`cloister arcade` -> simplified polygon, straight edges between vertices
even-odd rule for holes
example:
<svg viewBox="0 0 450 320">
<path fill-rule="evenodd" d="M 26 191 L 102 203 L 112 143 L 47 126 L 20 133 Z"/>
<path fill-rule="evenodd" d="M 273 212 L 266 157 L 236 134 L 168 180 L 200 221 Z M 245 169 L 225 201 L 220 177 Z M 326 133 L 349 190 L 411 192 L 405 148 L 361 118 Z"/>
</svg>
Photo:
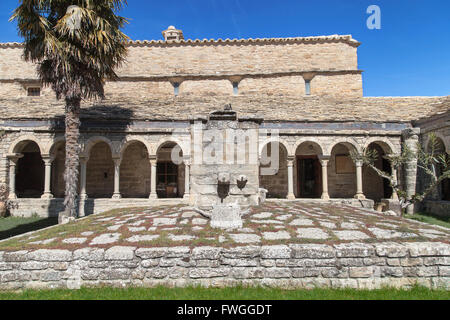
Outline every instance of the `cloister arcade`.
<svg viewBox="0 0 450 320">
<path fill-rule="evenodd" d="M 264 141 L 259 143 L 260 158 L 263 152 L 269 154 L 278 149 L 280 157 L 279 168 L 268 175 L 259 175 L 259 186 L 268 190 L 267 198 L 293 199 L 314 198 L 326 200 L 333 198 L 342 198 L 371 199 L 377 202 L 383 199 L 395 197 L 387 181 L 376 174 L 374 170 L 358 161 L 352 162 L 350 155 L 351 150 L 360 152 L 365 148 L 376 150 L 379 157 L 375 164 L 377 168 L 390 173 L 392 169 L 384 156 L 391 153 L 399 153 L 400 143 L 396 144 L 382 137 L 371 137 L 361 142 L 348 138 L 340 138 L 332 137 L 320 139 L 303 137 L 293 138 L 280 137 L 277 141 Z M 178 142 L 172 140 L 168 137 L 151 143 L 144 139 L 127 139 L 117 144 L 105 137 L 90 137 L 82 146 L 80 161 L 79 193 L 81 199 L 111 198 L 115 199 L 128 198 L 156 199 L 161 198 L 179 198 L 190 199 L 190 156 Z M 62 198 L 64 194 L 65 143 L 63 138 L 57 138 L 49 145 L 40 142 L 38 138 L 26 136 L 22 139 L 17 139 L 10 147 L 8 155 L 9 171 L 10 198 L 40 198 L 45 199 Z M 448 200 L 449 180 L 441 184 L 439 192 L 443 200 Z M 171 162 L 171 154 L 176 149 L 182 161 L 178 163 Z M 440 139 L 440 152 L 446 152 L 445 143 Z M 260 170 L 268 165 L 260 164 Z"/>
</svg>

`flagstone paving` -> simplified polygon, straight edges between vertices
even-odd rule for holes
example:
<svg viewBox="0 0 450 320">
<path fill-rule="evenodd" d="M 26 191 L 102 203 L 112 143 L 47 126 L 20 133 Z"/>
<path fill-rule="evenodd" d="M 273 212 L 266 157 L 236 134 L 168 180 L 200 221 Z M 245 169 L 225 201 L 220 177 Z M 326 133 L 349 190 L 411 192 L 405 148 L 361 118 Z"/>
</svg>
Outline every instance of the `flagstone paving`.
<svg viewBox="0 0 450 320">
<path fill-rule="evenodd" d="M 57 226 L 0 242 L 0 250 L 19 250 L 47 248 L 74 249 L 88 247 L 109 248 L 115 246 L 163 247 L 170 246 L 219 246 L 271 245 L 293 243 L 322 243 L 333 244 L 353 242 L 382 242 L 433 241 L 450 243 L 450 229 L 402 218 L 382 215 L 372 210 L 351 207 L 346 205 L 305 202 L 270 201 L 261 206 L 253 208 L 243 219 L 243 228 L 231 230 L 212 229 L 208 219 L 195 212 L 192 207 L 180 205 L 163 207 L 119 209 L 87 217 L 66 225 Z"/>
</svg>

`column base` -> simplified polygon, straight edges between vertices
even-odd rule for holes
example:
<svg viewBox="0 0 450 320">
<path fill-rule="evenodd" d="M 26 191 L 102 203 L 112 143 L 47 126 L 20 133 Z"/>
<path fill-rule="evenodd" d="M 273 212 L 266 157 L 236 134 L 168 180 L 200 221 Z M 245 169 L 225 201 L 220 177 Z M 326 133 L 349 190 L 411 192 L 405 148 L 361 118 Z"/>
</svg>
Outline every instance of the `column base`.
<svg viewBox="0 0 450 320">
<path fill-rule="evenodd" d="M 290 200 L 295 200 L 296 198 L 294 194 L 288 194 L 287 199 Z"/>
<path fill-rule="evenodd" d="M 79 199 L 82 201 L 84 201 L 88 199 L 88 195 L 86 194 L 81 194 Z"/>
<path fill-rule="evenodd" d="M 157 194 L 155 193 L 153 193 L 149 195 L 149 199 L 155 200 L 158 199 Z"/>
<path fill-rule="evenodd" d="M 13 200 L 17 199 L 17 198 L 16 194 L 9 194 L 8 198 L 9 200 Z"/>
<path fill-rule="evenodd" d="M 187 195 L 186 192 L 183 196 L 183 199 L 188 200 L 190 199 L 190 194 L 188 193 Z"/>
<path fill-rule="evenodd" d="M 353 197 L 356 199 L 361 200 L 365 200 L 366 198 L 364 194 L 357 194 Z"/>
<path fill-rule="evenodd" d="M 121 199 L 121 194 L 113 194 L 112 199 Z"/>
<path fill-rule="evenodd" d="M 324 200 L 330 200 L 330 198 L 328 194 L 322 194 L 321 199 Z"/>
<path fill-rule="evenodd" d="M 41 199 L 44 199 L 49 200 L 54 198 L 54 196 L 50 193 L 44 193 L 41 197 Z"/>
</svg>

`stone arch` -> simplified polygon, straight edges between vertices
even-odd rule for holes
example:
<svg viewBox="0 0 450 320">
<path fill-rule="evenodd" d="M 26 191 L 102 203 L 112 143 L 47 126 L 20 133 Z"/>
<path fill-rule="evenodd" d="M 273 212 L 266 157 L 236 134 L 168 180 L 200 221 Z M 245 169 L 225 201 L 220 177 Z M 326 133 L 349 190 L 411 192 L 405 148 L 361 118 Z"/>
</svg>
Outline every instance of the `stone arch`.
<svg viewBox="0 0 450 320">
<path fill-rule="evenodd" d="M 113 151 L 112 144 L 109 139 L 102 137 L 95 137 L 90 139 L 89 143 L 86 145 L 85 154 L 88 159 L 86 170 L 86 192 L 89 198 L 110 198 L 114 192 L 114 175 L 115 169 L 113 159 Z"/>
<path fill-rule="evenodd" d="M 320 198 L 322 194 L 322 168 L 320 163 L 320 159 L 323 154 L 323 148 L 319 142 L 315 139 L 305 138 L 296 142 L 294 150 L 295 158 L 293 165 L 293 179 L 294 195 L 298 198 Z"/>
<path fill-rule="evenodd" d="M 21 136 L 11 143 L 10 147 L 8 152 L 9 154 L 20 153 L 22 148 L 29 142 L 31 141 L 35 143 L 39 148 L 39 150 L 41 154 L 45 154 L 45 150 L 43 146 L 41 141 L 36 137 L 33 135 L 23 135 L 25 136 Z"/>
<path fill-rule="evenodd" d="M 106 137 L 102 136 L 92 136 L 94 137 L 90 137 L 84 144 L 84 147 L 81 153 L 86 157 L 89 158 L 91 150 L 95 145 L 101 142 L 102 142 L 106 143 L 109 147 L 113 156 L 115 156 L 117 152 L 116 151 L 114 146 L 111 140 Z"/>
<path fill-rule="evenodd" d="M 159 140 L 158 143 L 154 144 L 152 149 L 151 150 L 151 155 L 157 155 L 157 154 L 160 150 L 165 145 L 169 143 L 173 143 L 177 145 L 181 148 L 181 151 L 185 157 L 189 155 L 189 153 L 186 146 L 185 146 L 184 142 L 179 139 L 172 136 L 169 137 L 164 137 Z M 149 151 L 150 153 L 150 148 Z"/>
<path fill-rule="evenodd" d="M 382 199 L 390 198 L 392 195 L 392 189 L 389 184 L 388 180 L 381 177 L 371 168 L 367 166 L 363 166 L 362 171 L 363 192 L 366 197 L 375 201 L 378 202 Z M 387 144 L 382 141 L 376 140 L 368 144 L 365 148 L 371 149 L 376 151 L 378 155 L 377 159 L 375 160 L 374 165 L 377 169 L 381 170 L 390 174 L 392 170 L 390 163 L 387 159 L 384 158 L 385 155 L 392 153 L 392 149 Z"/>
<path fill-rule="evenodd" d="M 183 196 L 185 189 L 185 165 L 182 160 L 187 156 L 184 152 L 185 150 L 178 139 L 169 138 L 165 138 L 160 140 L 155 152 L 157 162 L 156 191 L 158 198 L 180 198 Z M 181 149 L 181 153 L 178 159 L 173 159 L 172 154 L 174 148 L 178 147 Z"/>
<path fill-rule="evenodd" d="M 389 139 L 380 137 L 374 137 L 367 139 L 364 145 L 364 149 L 367 149 L 371 144 L 375 143 L 382 149 L 385 154 L 399 153 L 401 151 L 392 144 L 392 143 Z"/>
<path fill-rule="evenodd" d="M 151 168 L 148 151 L 148 148 L 141 139 L 131 139 L 123 145 L 120 153 L 121 157 L 120 172 L 120 192 L 123 198 L 148 198 L 150 193 L 151 175 Z"/>
<path fill-rule="evenodd" d="M 262 153 L 262 152 L 266 146 L 270 143 L 278 143 L 281 147 L 281 145 L 285 148 L 288 155 L 289 156 L 293 155 L 292 154 L 292 149 L 288 143 L 282 139 L 276 138 L 269 138 L 260 143 L 259 148 L 259 156 L 261 159 Z"/>
<path fill-rule="evenodd" d="M 147 152 L 150 156 L 151 152 L 151 147 L 146 139 L 145 139 L 141 137 L 127 137 L 126 139 L 121 142 L 119 150 L 120 157 L 122 158 L 125 151 L 126 151 L 127 147 L 133 144 L 134 143 L 138 142 L 143 143 L 141 144 L 145 146 Z"/>
<path fill-rule="evenodd" d="M 64 173 L 65 169 L 65 161 L 66 157 L 65 146 L 65 137 L 62 136 L 55 139 L 52 143 L 47 146 L 47 150 L 49 155 L 52 159 L 51 170 L 51 181 L 50 186 L 51 192 L 55 198 L 60 198 L 64 197 L 65 189 Z"/>
<path fill-rule="evenodd" d="M 279 163 L 268 163 L 266 164 L 261 161 L 259 170 L 260 170 L 259 174 L 260 186 L 268 191 L 267 196 L 269 198 L 279 198 L 286 199 L 288 194 L 288 168 L 287 164 L 289 156 L 289 148 L 284 143 L 277 139 L 270 139 L 265 141 L 260 151 L 260 159 L 261 159 L 265 148 L 267 148 L 267 154 L 270 158 L 272 154 L 272 147 L 278 146 L 279 158 Z"/>
<path fill-rule="evenodd" d="M 59 137 L 55 137 L 51 142 L 47 143 L 44 147 L 44 154 L 47 154 L 51 156 L 53 155 L 55 148 L 57 148 L 61 143 L 65 143 L 65 136 L 57 136 Z"/>
<path fill-rule="evenodd" d="M 333 148 L 339 144 L 343 144 L 343 145 L 347 146 L 348 149 L 351 150 L 357 151 L 359 154 L 362 151 L 360 145 L 352 138 L 339 138 L 331 141 L 333 141 L 332 145 L 331 143 L 326 150 L 325 155 L 331 155 Z"/>
<path fill-rule="evenodd" d="M 450 179 L 448 178 L 442 181 L 433 191 L 429 197 L 432 200 L 443 200 L 450 201 Z M 447 160 L 450 156 L 447 147 L 445 143 L 445 139 L 440 134 L 436 134 L 437 142 L 437 149 L 435 149 L 435 154 L 444 154 Z M 431 142 L 428 136 L 427 137 L 425 148 L 427 152 L 431 151 Z M 442 165 L 436 165 L 437 175 L 440 176 L 443 170 Z M 424 181 L 429 182 L 429 177 L 425 176 Z"/>
<path fill-rule="evenodd" d="M 356 145 L 352 143 L 347 139 L 339 139 L 328 152 L 330 153 L 330 158 L 328 166 L 328 180 L 329 194 L 331 198 L 353 198 L 356 192 L 356 167 L 350 156 L 350 151 L 355 150 L 359 151 Z"/>
<path fill-rule="evenodd" d="M 36 141 L 29 139 L 16 143 L 12 149 L 13 153 L 20 153 L 22 157 L 18 159 L 16 167 L 15 188 L 16 195 L 20 198 L 39 198 L 42 196 L 44 189 L 44 180 L 45 174 L 44 163 L 41 151 L 42 149 Z"/>
<path fill-rule="evenodd" d="M 450 149 L 449 151 L 450 144 L 449 139 L 446 139 L 443 135 L 439 133 L 435 133 L 437 140 L 438 138 L 438 143 L 443 147 L 442 149 L 448 154 L 450 154 Z M 424 146 L 426 152 L 430 151 L 430 138 L 427 134 L 426 136 Z"/>
</svg>

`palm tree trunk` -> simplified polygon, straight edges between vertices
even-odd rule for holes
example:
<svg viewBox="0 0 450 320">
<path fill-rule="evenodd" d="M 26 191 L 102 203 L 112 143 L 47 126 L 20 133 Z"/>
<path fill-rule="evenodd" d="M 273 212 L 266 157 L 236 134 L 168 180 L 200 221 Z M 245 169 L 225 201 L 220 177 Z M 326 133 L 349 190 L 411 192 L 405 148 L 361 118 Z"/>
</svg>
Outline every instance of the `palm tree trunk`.
<svg viewBox="0 0 450 320">
<path fill-rule="evenodd" d="M 66 97 L 65 116 L 65 132 L 66 148 L 65 171 L 64 175 L 65 187 L 64 211 L 59 213 L 59 223 L 66 223 L 74 220 L 77 216 L 78 177 L 79 159 L 79 152 L 80 148 L 79 144 L 80 110 L 80 106 L 81 98 L 77 97 L 71 98 Z"/>
</svg>

